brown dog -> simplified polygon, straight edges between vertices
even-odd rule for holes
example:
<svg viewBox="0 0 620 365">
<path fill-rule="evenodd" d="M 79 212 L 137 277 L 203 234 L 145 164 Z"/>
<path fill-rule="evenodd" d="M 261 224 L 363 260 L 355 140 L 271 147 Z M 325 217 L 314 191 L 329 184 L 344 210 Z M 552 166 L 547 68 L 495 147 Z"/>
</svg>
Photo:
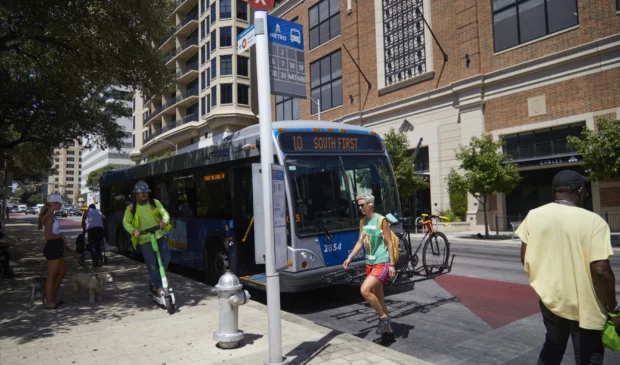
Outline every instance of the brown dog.
<svg viewBox="0 0 620 365">
<path fill-rule="evenodd" d="M 73 301 L 80 301 L 79 295 L 81 289 L 86 289 L 89 294 L 89 303 L 93 304 L 97 300 L 102 301 L 101 296 L 105 282 L 109 283 L 113 281 L 112 276 L 107 273 L 77 273 L 72 276 L 71 281 L 73 292 Z"/>
</svg>

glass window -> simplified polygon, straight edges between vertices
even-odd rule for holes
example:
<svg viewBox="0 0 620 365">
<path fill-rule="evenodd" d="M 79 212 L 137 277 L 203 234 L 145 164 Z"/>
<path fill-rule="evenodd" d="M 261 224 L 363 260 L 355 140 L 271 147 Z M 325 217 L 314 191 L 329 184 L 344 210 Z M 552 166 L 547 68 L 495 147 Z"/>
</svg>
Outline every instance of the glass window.
<svg viewBox="0 0 620 365">
<path fill-rule="evenodd" d="M 203 97 L 201 100 L 201 116 L 204 116 L 206 113 L 206 97 Z"/>
<path fill-rule="evenodd" d="M 237 103 L 240 104 L 245 105 L 249 105 L 249 86 L 247 85 L 241 84 L 237 84 L 237 99 L 238 97 Z"/>
<path fill-rule="evenodd" d="M 248 17 L 247 2 L 242 0 L 236 0 L 236 14 L 237 19 L 248 21 Z"/>
<path fill-rule="evenodd" d="M 223 104 L 232 104 L 233 102 L 233 91 L 232 84 L 221 84 L 220 87 L 221 91 L 220 98 L 221 98 L 220 103 Z"/>
<path fill-rule="evenodd" d="M 207 1 L 208 0 L 201 0 L 201 14 L 202 14 L 206 11 Z"/>
<path fill-rule="evenodd" d="M 211 99 L 209 95 L 207 95 L 207 114 L 210 113 L 211 109 Z"/>
<path fill-rule="evenodd" d="M 220 0 L 220 19 L 226 19 L 231 18 L 231 0 Z"/>
<path fill-rule="evenodd" d="M 342 105 L 342 88 L 341 51 L 339 50 L 311 64 L 311 92 L 313 100 L 320 100 L 321 111 L 327 110 Z M 311 106 L 311 114 L 317 113 L 318 107 L 316 103 L 312 101 Z"/>
<path fill-rule="evenodd" d="M 214 1 L 215 2 L 211 4 L 210 8 L 211 24 L 214 24 L 216 21 L 216 2 Z"/>
<path fill-rule="evenodd" d="M 211 81 L 210 73 L 210 69 L 208 68 L 207 67 L 206 74 L 206 81 L 207 85 L 205 86 L 210 87 Z"/>
<path fill-rule="evenodd" d="M 204 90 L 206 87 L 206 73 L 207 72 L 203 71 L 201 73 L 201 90 Z"/>
<path fill-rule="evenodd" d="M 211 32 L 211 51 L 215 51 L 216 50 L 217 42 L 217 29 L 216 29 Z"/>
<path fill-rule="evenodd" d="M 276 96 L 276 121 L 289 120 L 300 120 L 300 99 L 296 98 L 286 97 L 280 96 Z"/>
<path fill-rule="evenodd" d="M 201 57 L 201 64 L 204 64 L 206 62 L 207 58 L 208 47 L 208 43 L 202 46 Z"/>
<path fill-rule="evenodd" d="M 310 48 L 312 49 L 326 42 L 340 34 L 340 7 L 339 0 L 323 0 L 309 9 Z"/>
<path fill-rule="evenodd" d="M 237 75 L 239 76 L 243 76 L 247 77 L 249 76 L 248 67 L 248 58 L 246 57 L 241 56 L 237 56 Z"/>
<path fill-rule="evenodd" d="M 196 187 L 196 192 L 197 218 L 224 219 L 232 219 L 232 206 L 231 202 L 232 198 L 230 190 L 230 184 L 228 180 L 228 173 L 221 171 L 209 171 L 195 179 Z M 213 173 L 223 174 L 225 179 L 204 181 L 203 176 L 214 174 Z"/>
<path fill-rule="evenodd" d="M 133 129 L 135 130 L 136 127 L 135 116 L 131 117 L 133 118 Z"/>
<path fill-rule="evenodd" d="M 232 56 L 230 55 L 222 55 L 224 56 L 220 56 L 220 75 L 232 75 Z"/>
<path fill-rule="evenodd" d="M 582 137 L 582 133 L 585 123 L 582 122 L 573 124 L 542 129 L 504 136 L 505 143 L 504 148 L 504 152 L 515 160 L 550 157 L 551 156 L 575 153 L 576 151 L 568 147 L 566 140 L 568 136 L 573 136 Z"/>
<path fill-rule="evenodd" d="M 211 103 L 213 108 L 215 108 L 217 105 L 217 87 L 213 87 L 211 90 Z"/>
<path fill-rule="evenodd" d="M 221 27 L 220 30 L 220 47 L 228 47 L 232 46 L 232 27 Z"/>
<path fill-rule="evenodd" d="M 211 79 L 215 79 L 217 76 L 217 57 L 211 60 Z"/>
<path fill-rule="evenodd" d="M 135 148 L 135 135 L 136 134 L 132 135 L 132 148 Z"/>
<path fill-rule="evenodd" d="M 207 25 L 207 21 L 206 19 L 201 22 L 201 33 L 200 31 L 201 36 L 200 39 L 203 40 L 206 36 Z"/>
<path fill-rule="evenodd" d="M 578 24 L 577 0 L 493 0 L 493 15 L 495 51 L 500 51 L 556 32 Z"/>
</svg>

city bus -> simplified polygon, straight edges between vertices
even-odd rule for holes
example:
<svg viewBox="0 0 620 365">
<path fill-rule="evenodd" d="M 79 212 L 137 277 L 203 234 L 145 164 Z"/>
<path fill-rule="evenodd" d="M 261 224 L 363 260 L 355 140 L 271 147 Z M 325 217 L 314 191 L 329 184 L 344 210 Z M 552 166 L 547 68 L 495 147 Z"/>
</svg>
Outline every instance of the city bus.
<svg viewBox="0 0 620 365">
<path fill-rule="evenodd" d="M 215 283 L 226 270 L 231 270 L 248 286 L 264 289 L 266 283 L 264 259 L 264 240 L 259 233 L 255 239 L 255 214 L 263 216 L 259 190 L 253 185 L 260 181 L 260 149 L 259 126 L 254 124 L 224 138 L 218 144 L 133 167 L 106 172 L 100 179 L 101 209 L 108 219 L 108 242 L 117 246 L 121 254 L 134 254 L 129 234 L 123 229 L 122 220 L 127 205 L 136 198 L 131 194 L 134 184 L 141 179 L 147 182 L 154 198 L 159 200 L 171 215 L 172 225 L 168 238 L 172 263 L 204 272 L 206 282 Z M 273 122 L 273 134 L 274 164 L 283 166 L 286 207 L 287 266 L 280 274 L 281 292 L 300 292 L 324 286 L 321 277 L 339 270 L 358 239 L 361 215 L 357 207 L 357 196 L 370 192 L 375 198 L 375 212 L 401 217 L 400 201 L 391 162 L 379 135 L 363 127 L 331 122 L 307 121 Z M 354 260 L 352 267 L 363 269 L 364 255 L 363 249 Z"/>
</svg>

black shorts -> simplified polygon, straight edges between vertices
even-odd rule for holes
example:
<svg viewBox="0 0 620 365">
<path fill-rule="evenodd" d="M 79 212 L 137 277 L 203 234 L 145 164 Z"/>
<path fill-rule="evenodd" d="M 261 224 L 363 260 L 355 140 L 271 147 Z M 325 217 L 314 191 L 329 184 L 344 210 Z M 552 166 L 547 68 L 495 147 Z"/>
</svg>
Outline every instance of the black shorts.
<svg viewBox="0 0 620 365">
<path fill-rule="evenodd" d="M 64 257 L 64 249 L 63 240 L 60 238 L 53 240 L 48 240 L 45 246 L 43 251 L 45 256 L 47 260 L 54 260 L 59 259 Z"/>
</svg>

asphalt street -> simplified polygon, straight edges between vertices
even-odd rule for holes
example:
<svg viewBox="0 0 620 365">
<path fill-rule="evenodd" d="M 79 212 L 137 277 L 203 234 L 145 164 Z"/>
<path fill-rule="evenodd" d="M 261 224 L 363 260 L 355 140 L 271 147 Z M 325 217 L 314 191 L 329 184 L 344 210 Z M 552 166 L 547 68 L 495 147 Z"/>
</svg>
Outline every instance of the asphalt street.
<svg viewBox="0 0 620 365">
<path fill-rule="evenodd" d="M 451 244 L 452 251 L 456 256 L 452 273 L 440 277 L 435 280 L 417 283 L 414 289 L 408 286 L 390 288 L 386 290 L 386 301 L 393 319 L 393 327 L 397 338 L 390 348 L 439 364 L 494 364 L 535 364 L 543 342 L 545 332 L 538 304 L 538 297 L 529 286 L 520 261 L 518 244 L 478 244 L 455 241 Z M 362 300 L 358 287 L 335 286 L 335 287 L 304 294 L 282 296 L 282 310 L 299 315 L 322 325 L 372 341 L 379 338 L 374 333 L 376 325 L 376 313 Z M 620 354 L 606 351 L 605 364 L 620 364 Z M 574 364 L 572 346 L 569 342 L 563 364 Z M 611 261 L 615 272 L 620 274 L 620 258 L 616 257 Z M 265 300 L 261 295 L 255 295 L 254 300 Z M 620 284 L 616 289 L 620 294 Z"/>
<path fill-rule="evenodd" d="M 535 364 L 543 342 L 545 332 L 538 304 L 538 297 L 529 286 L 519 258 L 519 245 L 515 240 L 501 244 L 467 242 L 451 240 L 451 252 L 456 255 L 452 272 L 436 279 L 416 283 L 414 289 L 410 284 L 386 289 L 386 301 L 392 317 L 392 326 L 396 334 L 396 341 L 389 348 L 438 364 L 486 364 L 500 365 Z M 359 292 L 359 286 L 338 286 L 292 295 L 281 295 L 282 310 L 302 317 L 334 330 L 349 333 L 369 341 L 376 341 L 379 337 L 374 333 L 377 319 L 373 309 L 364 302 Z M 79 231 L 79 217 L 63 219 L 63 230 L 70 230 L 73 237 Z M 171 270 L 198 280 L 202 278 L 201 274 L 172 266 Z M 605 364 L 620 364 L 620 353 L 606 352 Z M 620 250 L 616 249 L 616 256 L 612 260 L 612 266 L 616 274 L 620 273 Z M 574 364 L 572 346 L 569 342 L 563 364 Z M 267 303 L 263 292 L 252 290 L 252 300 Z M 620 295 L 620 279 L 615 288 Z"/>
</svg>

